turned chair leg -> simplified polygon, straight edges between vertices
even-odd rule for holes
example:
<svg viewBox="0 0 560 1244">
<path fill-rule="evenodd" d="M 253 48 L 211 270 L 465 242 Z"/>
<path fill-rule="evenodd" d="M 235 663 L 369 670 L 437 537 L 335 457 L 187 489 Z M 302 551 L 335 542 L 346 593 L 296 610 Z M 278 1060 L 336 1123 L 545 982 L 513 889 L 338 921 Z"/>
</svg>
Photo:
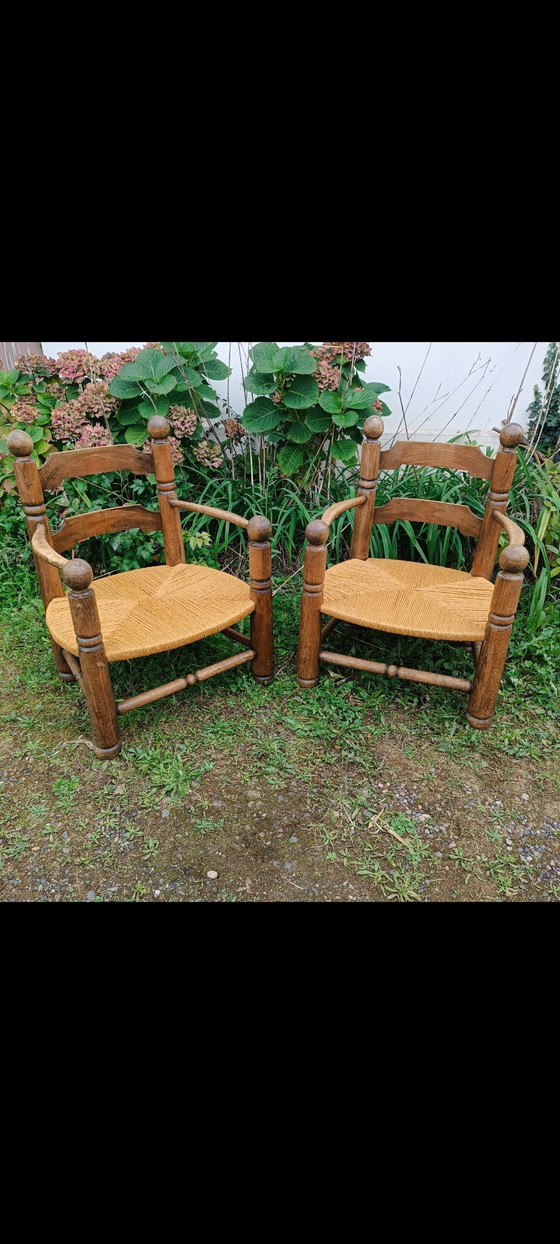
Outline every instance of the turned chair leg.
<svg viewBox="0 0 560 1244">
<path fill-rule="evenodd" d="M 87 704 L 91 725 L 93 749 L 98 759 L 111 759 L 117 756 L 121 749 L 116 707 L 105 649 L 103 643 L 95 594 L 91 586 L 93 575 L 91 568 L 86 562 L 76 559 L 69 562 L 64 571 L 64 578 L 69 590 L 68 597 L 78 645 L 82 684 Z"/>
<path fill-rule="evenodd" d="M 491 608 L 484 639 L 478 658 L 475 676 L 467 707 L 467 721 L 474 729 L 487 729 L 491 725 L 516 612 L 523 583 L 523 572 L 529 561 L 529 554 L 525 548 L 511 545 L 503 551 L 500 560 L 501 569 L 497 577 Z"/>
<path fill-rule="evenodd" d="M 298 684 L 303 689 L 313 688 L 318 684 L 320 668 L 319 654 L 321 646 L 321 632 L 322 628 L 321 607 L 323 600 L 329 530 L 328 525 L 319 519 L 309 524 L 306 531 L 307 545 L 304 566 L 304 577 L 300 624 L 300 636 L 298 652 Z"/>
<path fill-rule="evenodd" d="M 272 567 L 270 538 L 272 530 L 269 520 L 262 516 L 254 516 L 248 525 L 249 547 L 249 565 L 251 593 L 255 606 L 250 622 L 251 645 L 256 654 L 251 666 L 251 674 L 259 684 L 269 685 L 274 679 L 273 617 L 272 612 Z"/>
</svg>

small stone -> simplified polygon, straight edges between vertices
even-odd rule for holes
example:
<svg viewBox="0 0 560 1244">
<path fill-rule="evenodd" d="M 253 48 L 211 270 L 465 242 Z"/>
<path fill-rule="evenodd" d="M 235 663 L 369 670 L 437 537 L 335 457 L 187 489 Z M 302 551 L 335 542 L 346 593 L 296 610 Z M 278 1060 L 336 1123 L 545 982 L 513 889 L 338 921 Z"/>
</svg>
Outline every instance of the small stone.
<svg viewBox="0 0 560 1244">
<path fill-rule="evenodd" d="M 160 897 L 161 893 L 161 891 L 160 889 L 156 889 L 154 892 L 154 897 L 156 898 Z"/>
<path fill-rule="evenodd" d="M 289 839 L 290 842 L 293 843 L 297 843 L 299 840 L 296 835 L 292 835 Z"/>
<path fill-rule="evenodd" d="M 96 896 L 95 892 L 91 890 L 91 891 L 87 892 L 86 897 L 87 901 L 91 902 L 95 900 Z"/>
<path fill-rule="evenodd" d="M 287 861 L 285 861 L 284 865 L 284 869 L 286 870 L 290 870 L 292 869 L 292 865 L 291 862 Z"/>
<path fill-rule="evenodd" d="M 442 852 L 438 852 L 440 851 L 436 852 L 435 853 L 435 857 L 441 859 L 442 857 Z"/>
<path fill-rule="evenodd" d="M 210 880 L 217 880 L 219 875 L 217 871 L 213 870 L 209 870 L 207 873 L 207 878 Z"/>
<path fill-rule="evenodd" d="M 168 818 L 170 815 L 170 810 L 167 808 L 163 808 L 161 814 L 162 818 Z"/>
<path fill-rule="evenodd" d="M 521 793 L 521 798 L 523 801 L 527 801 L 529 800 L 529 796 L 527 793 L 523 793 L 522 795 Z"/>
</svg>

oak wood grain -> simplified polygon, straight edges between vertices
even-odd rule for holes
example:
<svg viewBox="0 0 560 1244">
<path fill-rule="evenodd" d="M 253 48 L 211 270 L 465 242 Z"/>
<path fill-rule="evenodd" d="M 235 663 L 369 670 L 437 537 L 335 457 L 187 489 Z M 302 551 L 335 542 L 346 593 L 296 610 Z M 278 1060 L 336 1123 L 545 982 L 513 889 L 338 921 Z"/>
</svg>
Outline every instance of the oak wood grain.
<svg viewBox="0 0 560 1244">
<path fill-rule="evenodd" d="M 250 520 L 242 517 L 234 513 L 221 510 L 210 506 L 187 502 L 172 498 L 169 503 L 170 507 L 174 509 L 179 509 L 191 512 L 198 513 L 230 523 L 237 525 L 245 529 L 248 528 Z"/>
<path fill-rule="evenodd" d="M 333 521 L 345 512 L 351 509 L 364 505 L 366 501 L 366 497 L 361 495 L 354 498 L 348 499 L 338 503 L 334 504 L 324 511 L 320 519 L 330 527 Z"/>
<path fill-rule="evenodd" d="M 57 532 L 53 534 L 53 546 L 60 553 L 66 551 L 82 541 L 94 536 L 133 529 L 138 529 L 145 532 L 154 532 L 162 529 L 161 513 L 148 510 L 139 504 L 88 512 L 67 519 Z"/>
<path fill-rule="evenodd" d="M 477 537 L 481 530 L 482 520 L 473 513 L 468 506 L 422 499 L 404 498 L 396 498 L 385 505 L 376 509 L 374 515 L 375 524 L 386 524 L 400 520 L 439 524 L 454 527 L 466 535 Z"/>
<path fill-rule="evenodd" d="M 398 442 L 389 449 L 380 453 L 380 470 L 392 470 L 404 465 L 426 466 L 466 471 L 474 478 L 490 480 L 493 468 L 493 459 L 486 456 L 478 447 L 425 442 Z"/>
<path fill-rule="evenodd" d="M 129 445 L 110 446 L 51 454 L 39 472 L 43 489 L 50 490 L 57 488 L 66 479 L 80 478 L 90 475 L 121 471 L 130 471 L 137 475 L 154 473 L 154 463 L 152 454 L 144 453 Z"/>
</svg>

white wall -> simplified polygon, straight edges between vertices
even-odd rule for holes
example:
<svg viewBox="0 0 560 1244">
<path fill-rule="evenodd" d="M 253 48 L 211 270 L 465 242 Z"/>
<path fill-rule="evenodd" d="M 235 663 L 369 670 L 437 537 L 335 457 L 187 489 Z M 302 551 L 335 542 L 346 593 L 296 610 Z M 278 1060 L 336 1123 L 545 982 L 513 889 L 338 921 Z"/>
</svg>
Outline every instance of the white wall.
<svg viewBox="0 0 560 1244">
<path fill-rule="evenodd" d="M 534 344 L 530 342 L 372 342 L 372 354 L 368 362 L 367 378 L 389 384 L 392 391 L 384 397 L 393 412 L 386 429 L 389 438 L 405 436 L 398 392 L 400 367 L 402 376 L 402 398 L 406 413 L 408 433 L 419 439 L 450 439 L 468 430 L 483 444 L 497 444 L 497 438 L 492 429 L 500 425 L 520 384 Z M 245 364 L 249 342 L 220 342 L 217 350 L 226 364 L 231 356 L 232 375 L 229 387 L 231 405 L 238 414 L 242 412 L 244 403 L 241 381 L 241 358 Z M 514 417 L 525 426 L 527 405 L 531 401 L 534 384 L 540 383 L 547 341 L 537 345 Z M 120 351 L 132 346 L 142 346 L 144 342 L 88 342 L 88 348 L 98 356 L 113 350 Z M 85 342 L 42 342 L 45 353 L 56 356 L 58 351 L 84 347 Z M 224 382 L 214 386 L 222 397 L 226 397 L 228 385 Z"/>
</svg>

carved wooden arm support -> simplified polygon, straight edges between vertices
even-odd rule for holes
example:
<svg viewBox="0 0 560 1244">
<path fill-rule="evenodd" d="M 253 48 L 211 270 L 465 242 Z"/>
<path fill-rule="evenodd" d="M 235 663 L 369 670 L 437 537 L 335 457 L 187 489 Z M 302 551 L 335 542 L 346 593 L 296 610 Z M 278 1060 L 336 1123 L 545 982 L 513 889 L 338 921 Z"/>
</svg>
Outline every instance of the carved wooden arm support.
<svg viewBox="0 0 560 1244">
<path fill-rule="evenodd" d="M 233 513 L 220 510 L 213 507 L 183 501 L 175 499 L 170 499 L 169 504 L 171 508 L 186 510 L 192 512 L 199 513 L 224 521 L 234 524 L 242 528 L 248 529 L 250 520 Z"/>
<path fill-rule="evenodd" d="M 494 510 L 493 515 L 494 520 L 502 526 L 508 536 L 509 546 L 524 547 L 525 543 L 525 534 L 519 525 L 501 512 Z"/>
<path fill-rule="evenodd" d="M 363 495 L 337 503 L 329 507 L 322 515 L 321 521 L 330 527 L 333 521 L 346 511 L 353 508 L 363 505 L 366 501 L 366 497 Z"/>
<path fill-rule="evenodd" d="M 508 628 L 508 638 L 519 601 L 523 580 L 523 573 L 530 560 L 529 553 L 525 547 L 525 534 L 519 526 L 500 512 L 494 510 L 494 519 L 501 525 L 508 535 L 509 542 L 500 555 L 500 568 L 494 588 L 489 619 L 490 628 Z"/>
<path fill-rule="evenodd" d="M 92 567 L 82 559 L 69 559 L 56 552 L 49 543 L 46 537 L 46 530 L 44 524 L 39 524 L 32 538 L 32 547 L 36 556 L 54 566 L 61 572 L 64 581 L 69 588 L 80 590 L 83 581 L 87 580 L 88 588 L 94 577 Z"/>
</svg>

